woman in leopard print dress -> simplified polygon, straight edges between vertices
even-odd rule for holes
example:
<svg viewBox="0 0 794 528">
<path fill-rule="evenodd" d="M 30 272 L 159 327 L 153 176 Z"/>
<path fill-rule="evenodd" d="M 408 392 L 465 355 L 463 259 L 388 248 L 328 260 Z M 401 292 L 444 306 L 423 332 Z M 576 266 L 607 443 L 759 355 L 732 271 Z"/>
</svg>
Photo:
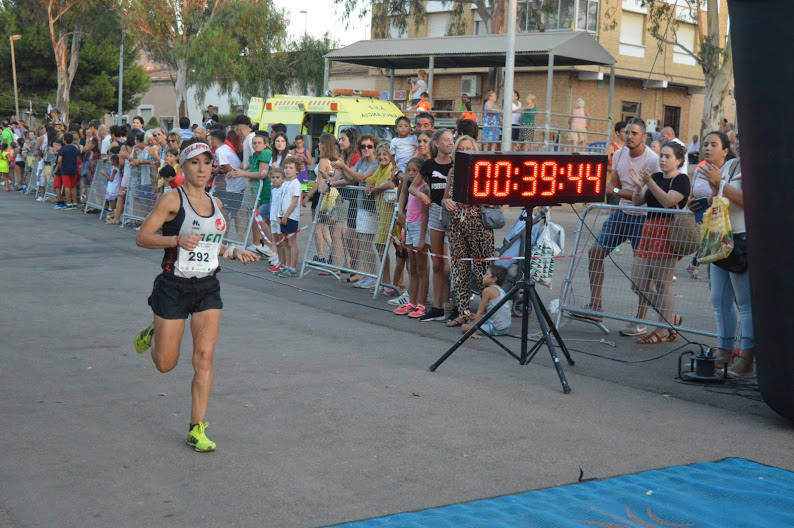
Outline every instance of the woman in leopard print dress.
<svg viewBox="0 0 794 528">
<path fill-rule="evenodd" d="M 481 287 L 483 276 L 489 264 L 487 261 L 459 261 L 454 258 L 487 258 L 494 255 L 494 234 L 492 229 L 488 229 L 483 226 L 479 206 L 456 203 L 451 199 L 454 183 L 454 165 L 449 174 L 449 179 L 442 204 L 450 213 L 450 220 L 447 232 L 452 263 L 452 286 L 458 305 L 459 316 L 449 321 L 446 326 L 458 326 L 470 320 L 472 316 L 470 309 L 470 301 L 472 285 L 477 288 Z M 477 151 L 475 140 L 468 136 L 461 136 L 456 141 L 453 154 L 459 150 L 468 151 Z"/>
</svg>

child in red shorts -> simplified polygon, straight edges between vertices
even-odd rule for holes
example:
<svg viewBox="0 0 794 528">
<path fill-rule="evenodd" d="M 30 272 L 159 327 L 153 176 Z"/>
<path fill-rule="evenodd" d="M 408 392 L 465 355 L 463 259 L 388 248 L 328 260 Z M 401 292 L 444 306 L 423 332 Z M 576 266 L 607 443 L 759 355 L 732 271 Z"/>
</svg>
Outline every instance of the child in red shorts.
<svg viewBox="0 0 794 528">
<path fill-rule="evenodd" d="M 72 144 L 74 138 L 72 134 L 67 132 L 63 137 L 64 144 L 58 152 L 58 160 L 56 168 L 56 174 L 61 174 L 55 178 L 55 185 L 56 193 L 59 194 L 59 189 L 58 184 L 62 183 L 64 190 L 64 199 L 66 203 L 62 208 L 67 209 L 73 209 L 77 208 L 77 186 L 79 174 L 78 161 L 80 153 L 76 146 Z"/>
</svg>

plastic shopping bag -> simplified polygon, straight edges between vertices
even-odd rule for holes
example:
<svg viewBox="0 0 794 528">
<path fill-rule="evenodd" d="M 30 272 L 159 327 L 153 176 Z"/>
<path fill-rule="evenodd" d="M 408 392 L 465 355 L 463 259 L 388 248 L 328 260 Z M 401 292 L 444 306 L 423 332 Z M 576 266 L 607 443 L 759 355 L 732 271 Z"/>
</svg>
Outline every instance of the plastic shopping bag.
<svg viewBox="0 0 794 528">
<path fill-rule="evenodd" d="M 562 253 L 564 246 L 564 229 L 559 225 L 549 221 L 541 233 L 532 249 L 532 259 L 530 265 L 530 278 L 538 284 L 541 284 L 551 288 L 554 268 L 554 257 Z"/>
<path fill-rule="evenodd" d="M 709 263 L 721 260 L 731 254 L 734 246 L 729 214 L 729 200 L 721 195 L 714 197 L 711 205 L 704 214 L 703 219 L 701 243 L 697 255 L 698 263 Z"/>
<path fill-rule="evenodd" d="M 334 209 L 337 200 L 339 196 L 339 191 L 334 187 L 330 187 L 324 198 L 322 202 L 321 209 L 321 213 L 330 213 Z"/>
</svg>

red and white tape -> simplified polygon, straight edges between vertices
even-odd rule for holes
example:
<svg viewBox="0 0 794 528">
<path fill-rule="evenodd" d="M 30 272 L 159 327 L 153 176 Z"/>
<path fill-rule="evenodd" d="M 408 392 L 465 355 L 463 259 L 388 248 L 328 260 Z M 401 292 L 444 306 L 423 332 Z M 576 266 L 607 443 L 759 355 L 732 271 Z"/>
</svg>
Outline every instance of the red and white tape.
<svg viewBox="0 0 794 528">
<path fill-rule="evenodd" d="M 254 211 L 254 219 L 261 238 L 266 242 L 273 245 L 277 246 L 285 242 L 287 238 L 290 238 L 295 236 L 302 231 L 306 229 L 306 227 L 299 227 L 294 233 L 286 235 L 286 237 L 278 242 L 274 242 L 265 236 L 263 228 L 263 220 L 261 216 L 258 211 Z"/>
</svg>

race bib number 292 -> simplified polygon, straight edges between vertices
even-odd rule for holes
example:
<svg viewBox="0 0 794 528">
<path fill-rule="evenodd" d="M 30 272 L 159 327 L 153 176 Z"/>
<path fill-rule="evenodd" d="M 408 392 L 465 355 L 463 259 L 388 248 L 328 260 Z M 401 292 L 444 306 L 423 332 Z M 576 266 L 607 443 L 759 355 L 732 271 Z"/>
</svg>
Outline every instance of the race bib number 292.
<svg viewBox="0 0 794 528">
<path fill-rule="evenodd" d="M 218 258 L 219 244 L 201 241 L 197 245 L 191 252 L 182 248 L 179 249 L 179 256 L 177 264 L 178 269 L 184 272 L 191 272 L 208 273 L 215 270 L 218 266 Z"/>
</svg>

